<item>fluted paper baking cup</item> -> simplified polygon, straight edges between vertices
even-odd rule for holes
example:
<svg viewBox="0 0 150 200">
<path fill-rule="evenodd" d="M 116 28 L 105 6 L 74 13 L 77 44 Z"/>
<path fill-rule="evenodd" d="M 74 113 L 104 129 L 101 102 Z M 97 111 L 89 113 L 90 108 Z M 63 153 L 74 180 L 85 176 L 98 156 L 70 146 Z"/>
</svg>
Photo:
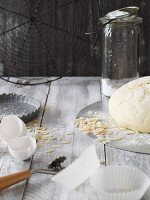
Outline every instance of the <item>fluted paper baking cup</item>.
<svg viewBox="0 0 150 200">
<path fill-rule="evenodd" d="M 109 166 L 102 168 L 98 169 L 95 173 L 90 179 L 92 185 L 97 193 L 99 197 L 99 199 L 108 200 L 140 200 L 150 185 L 150 180 L 148 176 L 141 171 L 135 168 L 127 166 Z"/>
<path fill-rule="evenodd" d="M 98 169 L 100 165 L 99 160 L 97 156 L 95 147 L 96 146 L 92 145 L 86 149 L 81 156 L 65 169 L 53 177 L 52 180 L 57 183 L 71 190 L 76 188 L 77 187 L 81 184 L 88 178 Z"/>
</svg>

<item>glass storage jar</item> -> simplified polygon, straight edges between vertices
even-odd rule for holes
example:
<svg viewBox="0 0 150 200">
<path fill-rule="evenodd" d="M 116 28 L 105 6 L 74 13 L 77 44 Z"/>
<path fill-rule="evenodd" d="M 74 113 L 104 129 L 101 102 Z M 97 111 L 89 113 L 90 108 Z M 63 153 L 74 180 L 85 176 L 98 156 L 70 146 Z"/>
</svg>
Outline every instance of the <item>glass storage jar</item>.
<svg viewBox="0 0 150 200">
<path fill-rule="evenodd" d="M 128 17 L 121 19 L 117 19 L 113 21 L 108 24 L 103 26 L 102 31 L 102 78 L 101 85 L 102 93 L 106 96 L 111 96 L 113 92 L 121 86 L 129 81 L 138 77 L 138 67 L 139 61 L 138 48 L 139 28 L 139 24 L 142 23 L 142 18 L 138 17 L 132 18 L 134 17 Z M 104 25 L 105 21 L 104 17 L 100 19 L 100 23 Z"/>
</svg>

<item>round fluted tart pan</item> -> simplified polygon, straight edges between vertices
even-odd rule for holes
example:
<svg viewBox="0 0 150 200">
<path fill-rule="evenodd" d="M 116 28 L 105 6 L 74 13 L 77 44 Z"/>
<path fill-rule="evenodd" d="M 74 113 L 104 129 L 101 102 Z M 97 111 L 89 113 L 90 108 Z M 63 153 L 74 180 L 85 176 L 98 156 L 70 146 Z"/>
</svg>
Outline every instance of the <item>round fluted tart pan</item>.
<svg viewBox="0 0 150 200">
<path fill-rule="evenodd" d="M 26 96 L 22 95 L 14 94 L 15 93 L 11 93 L 7 94 L 0 94 L 0 121 L 4 116 L 12 114 L 12 115 L 16 115 L 24 121 L 25 123 L 30 121 L 34 119 L 38 116 L 40 108 L 40 102 L 37 100 L 31 97 Z"/>
</svg>

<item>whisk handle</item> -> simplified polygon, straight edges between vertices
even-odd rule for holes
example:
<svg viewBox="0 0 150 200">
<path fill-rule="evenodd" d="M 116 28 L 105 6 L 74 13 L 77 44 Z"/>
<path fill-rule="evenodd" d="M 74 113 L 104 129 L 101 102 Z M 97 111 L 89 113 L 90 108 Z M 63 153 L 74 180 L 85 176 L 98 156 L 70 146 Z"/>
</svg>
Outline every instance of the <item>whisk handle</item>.
<svg viewBox="0 0 150 200">
<path fill-rule="evenodd" d="M 15 184 L 27 179 L 31 177 L 32 173 L 30 170 L 25 170 L 27 171 L 24 171 L 12 174 L 5 176 L 0 177 L 0 191 L 2 191 L 2 190 L 7 188 Z"/>
</svg>

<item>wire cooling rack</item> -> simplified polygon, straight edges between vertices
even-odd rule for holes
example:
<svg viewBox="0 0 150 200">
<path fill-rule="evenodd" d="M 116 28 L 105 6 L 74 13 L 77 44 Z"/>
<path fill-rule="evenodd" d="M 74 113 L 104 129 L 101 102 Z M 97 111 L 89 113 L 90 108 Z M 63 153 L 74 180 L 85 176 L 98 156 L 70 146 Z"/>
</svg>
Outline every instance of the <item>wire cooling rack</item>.
<svg viewBox="0 0 150 200">
<path fill-rule="evenodd" d="M 81 67 L 91 55 L 91 53 L 97 41 L 98 33 L 94 35 L 87 35 L 84 33 L 96 29 L 91 21 L 89 27 L 89 19 L 92 19 L 91 15 L 95 13 L 99 13 L 99 5 L 98 0 L 26 0 L 0 0 L 0 20 L 1 21 L 0 28 L 0 66 L 3 75 L 7 76 L 9 78 L 0 77 L 3 79 L 12 82 L 9 77 L 16 76 L 28 76 L 32 74 L 32 76 L 47 76 L 56 75 L 60 78 L 64 76 L 72 75 L 73 66 L 69 67 L 69 71 L 65 70 L 63 71 L 58 67 L 61 62 L 65 63 L 62 50 L 58 44 L 63 45 L 68 54 L 72 49 L 82 51 L 84 45 L 88 47 L 83 55 L 75 60 L 76 67 Z M 66 65 L 69 61 L 66 58 Z M 56 40 L 58 46 L 55 47 Z M 41 80 L 37 84 L 43 83 Z M 50 79 L 45 82 L 51 81 Z M 22 84 L 26 84 L 19 82 Z"/>
</svg>

